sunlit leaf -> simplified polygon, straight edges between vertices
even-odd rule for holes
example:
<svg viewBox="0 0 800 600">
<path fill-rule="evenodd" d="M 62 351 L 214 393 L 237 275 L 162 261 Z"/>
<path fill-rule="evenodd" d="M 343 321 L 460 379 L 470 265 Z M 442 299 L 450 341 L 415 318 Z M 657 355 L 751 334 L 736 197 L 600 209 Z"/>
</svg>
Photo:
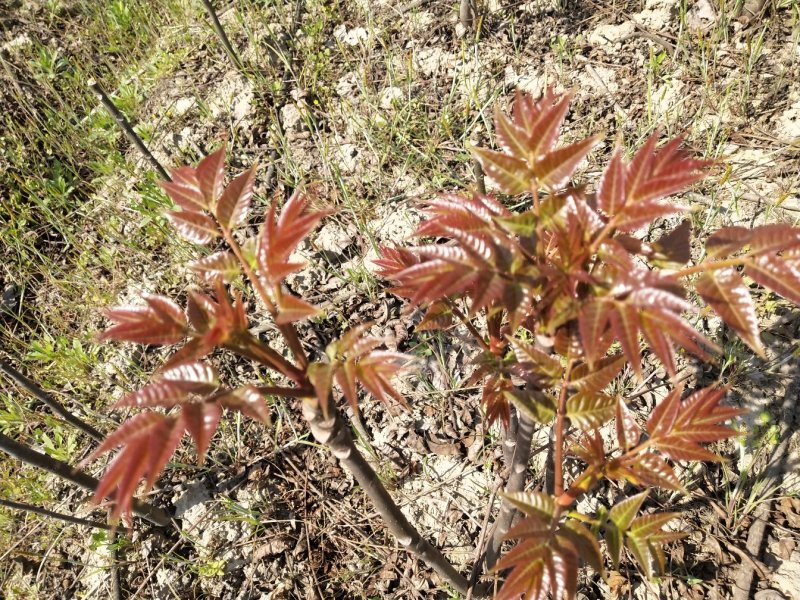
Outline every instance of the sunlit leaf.
<svg viewBox="0 0 800 600">
<path fill-rule="evenodd" d="M 224 394 L 216 397 L 216 400 L 221 406 L 230 410 L 235 410 L 253 419 L 261 422 L 267 425 L 271 423 L 270 410 L 262 393 L 253 385 L 247 385 L 236 389 L 231 390 Z"/>
<path fill-rule="evenodd" d="M 194 440 L 196 453 L 200 462 L 202 463 L 212 437 L 217 428 L 223 410 L 217 402 L 199 402 L 183 405 L 180 415 L 186 430 Z"/>
<path fill-rule="evenodd" d="M 233 228 L 243 223 L 246 218 L 251 202 L 255 179 L 256 165 L 238 176 L 225 188 L 216 205 L 215 214 L 221 226 L 225 228 Z"/>
<path fill-rule="evenodd" d="M 209 207 L 196 179 L 195 170 L 191 167 L 182 167 L 171 171 L 172 181 L 159 181 L 158 185 L 165 191 L 175 204 L 187 211 L 199 212 L 208 209 Z"/>
<path fill-rule="evenodd" d="M 638 443 L 641 437 L 642 431 L 622 398 L 619 398 L 615 410 L 617 441 L 620 447 L 625 452 Z"/>
<path fill-rule="evenodd" d="M 580 392 L 568 398 L 566 406 L 566 415 L 570 420 L 572 424 L 580 429 L 586 429 L 597 428 L 613 418 L 615 409 L 616 401 L 613 397 L 593 392 Z"/>
<path fill-rule="evenodd" d="M 100 340 L 110 339 L 156 345 L 167 345 L 176 343 L 182 340 L 186 335 L 187 325 L 186 319 L 180 307 L 166 297 L 150 294 L 144 294 L 143 298 L 146 302 L 147 306 L 125 305 L 106 309 L 103 315 L 116 324 L 110 327 L 99 336 Z"/>
<path fill-rule="evenodd" d="M 733 269 L 723 269 L 702 273 L 695 285 L 696 289 L 705 302 L 709 304 L 722 318 L 757 354 L 764 357 L 764 349 L 760 337 L 759 325 L 754 304 L 748 289 L 738 272 Z"/>
<path fill-rule="evenodd" d="M 556 149 L 538 159 L 534 167 L 534 172 L 540 184 L 552 190 L 562 189 L 567 183 L 580 163 L 600 140 L 600 136 L 593 136 L 572 144 Z"/>
<path fill-rule="evenodd" d="M 234 255 L 228 251 L 220 251 L 197 260 L 191 261 L 187 266 L 193 271 L 200 274 L 206 281 L 215 277 L 222 277 L 225 282 L 230 282 L 237 278 L 240 272 L 240 266 L 238 261 Z"/>
<path fill-rule="evenodd" d="M 320 310 L 307 302 L 289 293 L 282 293 L 279 298 L 277 303 L 278 313 L 275 320 L 277 324 L 283 324 L 290 323 L 310 318 L 320 314 Z"/>
<path fill-rule="evenodd" d="M 166 214 L 168 219 L 182 237 L 188 241 L 199 244 L 207 244 L 219 236 L 219 232 L 217 226 L 210 217 L 202 213 L 189 211 L 173 211 Z"/>
<path fill-rule="evenodd" d="M 570 378 L 569 385 L 574 389 L 581 392 L 601 392 L 617 377 L 626 363 L 626 357 L 622 354 L 614 354 L 616 355 L 606 356 L 601 359 L 591 368 L 585 363 L 580 364 L 573 369 Z"/>
<path fill-rule="evenodd" d="M 510 338 L 509 340 L 513 346 L 518 363 L 524 373 L 528 373 L 548 385 L 555 383 L 561 380 L 563 373 L 563 367 L 560 361 L 555 357 L 537 348 L 533 345 L 515 338 Z"/>
<path fill-rule="evenodd" d="M 487 177 L 496 183 L 504 193 L 511 195 L 520 194 L 529 190 L 534 174 L 525 161 L 515 157 L 483 148 L 472 148 L 472 152 L 480 163 Z"/>
<path fill-rule="evenodd" d="M 196 169 L 196 177 L 200 188 L 206 201 L 207 206 L 213 207 L 219 198 L 222 191 L 224 176 L 224 167 L 226 147 L 224 143 L 220 148 L 200 161 Z"/>
<path fill-rule="evenodd" d="M 762 255 L 748 261 L 745 267 L 745 273 L 758 283 L 772 290 L 787 299 L 800 305 L 800 267 L 778 257 L 769 255 Z"/>
</svg>

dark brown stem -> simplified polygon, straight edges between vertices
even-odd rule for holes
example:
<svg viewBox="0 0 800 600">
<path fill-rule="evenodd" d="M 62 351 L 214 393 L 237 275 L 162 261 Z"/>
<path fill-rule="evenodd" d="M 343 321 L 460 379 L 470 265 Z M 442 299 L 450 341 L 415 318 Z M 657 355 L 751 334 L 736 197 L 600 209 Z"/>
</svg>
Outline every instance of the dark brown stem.
<svg viewBox="0 0 800 600">
<path fill-rule="evenodd" d="M 317 403 L 308 401 L 303 403 L 303 413 L 314 437 L 318 442 L 329 447 L 333 454 L 345 468 L 349 470 L 372 501 L 390 532 L 395 536 L 402 547 L 411 552 L 432 568 L 446 581 L 461 594 L 466 594 L 470 586 L 466 578 L 458 572 L 440 552 L 421 536 L 414 526 L 409 522 L 387 491 L 374 471 L 355 446 L 352 437 L 339 412 L 333 405 L 329 407 L 327 420 Z M 486 590 L 472 592 L 474 597 L 485 597 Z"/>
<path fill-rule="evenodd" d="M 314 397 L 314 390 L 310 388 L 290 388 L 279 386 L 258 386 L 257 388 L 261 393 L 265 395 L 298 398 Z"/>
<path fill-rule="evenodd" d="M 126 137 L 158 173 L 161 178 L 171 182 L 171 178 L 166 170 L 150 151 L 132 127 L 130 123 L 124 115 L 119 110 L 105 91 L 96 81 L 91 80 L 88 84 L 91 89 L 97 94 L 102 104 L 118 125 Z"/>
<path fill-rule="evenodd" d="M 566 393 L 570 382 L 571 372 L 574 365 L 574 360 L 570 359 L 567 365 L 563 382 L 562 382 L 554 427 L 555 434 L 554 439 L 553 459 L 554 467 L 554 489 L 553 493 L 557 496 L 563 495 L 563 463 L 564 423 L 566 411 Z"/>
<path fill-rule="evenodd" d="M 0 499 L 0 505 L 9 508 L 33 513 L 70 523 L 108 530 L 112 527 L 105 523 L 85 519 L 53 511 L 29 504 Z"/>
<path fill-rule="evenodd" d="M 0 359 L 0 371 L 7 375 L 11 379 L 48 407 L 55 413 L 61 417 L 68 423 L 79 429 L 97 441 L 101 441 L 105 438 L 99 431 L 69 411 L 60 403 L 47 393 L 34 382 L 11 367 L 4 359 Z"/>
<path fill-rule="evenodd" d="M 545 447 L 546 451 L 544 473 L 543 489 L 546 494 L 554 495 L 555 491 L 555 475 L 556 471 L 555 462 L 554 449 L 556 444 L 555 433 L 555 427 L 551 427 L 548 437 L 548 441 Z"/>
<path fill-rule="evenodd" d="M 236 68 L 243 72 L 244 69 L 243 64 L 238 54 L 234 49 L 224 29 L 221 24 L 214 8 L 209 0 L 201 0 L 214 30 L 227 55 Z"/>
<path fill-rule="evenodd" d="M 36 451 L 13 440 L 0 432 L 0 449 L 15 458 L 27 464 L 47 471 L 63 479 L 93 492 L 100 482 L 95 478 L 77 469 L 66 463 Z M 150 504 L 134 499 L 133 504 L 133 513 L 157 526 L 164 527 L 170 524 L 171 518 L 165 511 Z"/>
<path fill-rule="evenodd" d="M 285 324 L 277 326 L 279 330 L 282 333 L 293 355 L 299 364 L 300 369 L 304 371 L 308 365 L 308 357 L 301 343 L 295 327 L 291 324 Z"/>
<path fill-rule="evenodd" d="M 515 493 L 523 491 L 527 477 L 527 471 L 533 433 L 535 428 L 534 421 L 520 412 L 518 425 L 515 438 L 516 442 L 513 455 L 508 482 L 505 489 L 505 493 Z M 504 500 L 499 514 L 495 524 L 491 539 L 487 547 L 486 556 L 486 570 L 491 570 L 497 561 L 502 543 L 512 524 L 516 512 L 515 508 L 508 500 Z"/>
<path fill-rule="evenodd" d="M 273 349 L 251 334 L 247 333 L 236 340 L 236 342 L 225 346 L 230 350 L 236 353 L 256 361 L 266 366 L 273 368 L 298 384 L 302 384 L 306 382 L 305 374 L 287 360 Z"/>
</svg>

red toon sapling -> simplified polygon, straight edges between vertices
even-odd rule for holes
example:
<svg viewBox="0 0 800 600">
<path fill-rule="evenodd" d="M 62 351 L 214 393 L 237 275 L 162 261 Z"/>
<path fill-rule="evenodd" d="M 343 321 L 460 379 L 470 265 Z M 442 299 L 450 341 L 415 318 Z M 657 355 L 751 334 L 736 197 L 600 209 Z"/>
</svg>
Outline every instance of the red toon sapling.
<svg viewBox="0 0 800 600">
<path fill-rule="evenodd" d="M 474 155 L 505 196 L 526 195 L 528 208 L 514 212 L 492 195 L 445 193 L 427 202 L 418 234 L 426 243 L 411 247 L 385 247 L 379 264 L 381 275 L 394 283 L 391 291 L 426 309 L 418 330 L 466 326 L 481 350 L 471 380 L 483 385 L 481 401 L 487 421 L 507 428 L 514 448 L 503 503 L 486 550 L 486 565 L 505 577 L 497 599 L 575 598 L 581 561 L 603 575 L 607 562 L 616 569 L 626 547 L 648 577 L 665 566 L 663 545 L 684 535 L 664 527 L 677 515 L 642 510 L 650 487 L 685 492 L 674 465 L 681 462 L 722 460 L 704 445 L 736 434 L 726 423 L 742 411 L 722 404 L 726 389 L 717 385 L 685 392 L 677 382 L 644 421 L 634 414 L 625 398 L 607 390 L 626 368 L 642 377 L 641 341 L 674 378 L 677 353 L 684 351 L 707 362 L 720 350 L 685 318 L 697 310 L 687 294 L 692 290 L 759 355 L 764 355 L 755 308 L 743 275 L 796 303 L 800 302 L 800 229 L 780 224 L 752 228 L 726 227 L 707 236 L 701 259 L 692 262 L 690 221 L 685 221 L 654 241 L 636 234 L 657 219 L 680 212 L 682 207 L 666 199 L 703 178 L 712 162 L 688 157 L 678 136 L 659 147 L 657 131 L 626 161 L 620 142 L 595 185 L 572 184 L 573 173 L 600 139 L 596 136 L 567 145 L 557 145 L 571 96 L 547 93 L 539 100 L 518 93 L 510 117 L 496 111 L 496 135 L 500 151 L 474 149 Z M 226 408 L 269 424 L 268 396 L 297 398 L 313 436 L 351 470 L 392 533 L 458 591 L 484 596 L 489 592 L 470 583 L 407 521 L 356 447 L 338 407 L 345 401 L 357 411 L 361 389 L 383 402 L 408 403 L 390 382 L 408 361 L 403 354 L 379 350 L 380 341 L 367 336 L 368 324 L 351 329 L 312 360 L 299 341 L 297 326 L 320 311 L 285 288 L 284 278 L 304 266 L 291 260 L 294 251 L 329 211 L 313 209 L 301 192 L 295 192 L 279 212 L 277 199 L 270 205 L 258 238 L 241 243 L 235 231 L 248 219 L 256 168 L 223 185 L 224 152 L 222 148 L 193 167 L 179 167 L 162 186 L 179 208 L 167 215 L 181 236 L 198 244 L 215 244 L 217 251 L 188 265 L 210 284 L 211 292 L 190 292 L 185 307 L 157 294 L 143 296 L 143 304 L 109 309 L 106 314 L 113 323 L 102 338 L 158 345 L 182 344 L 145 387 L 124 397 L 117 405 L 145 409 L 121 425 L 89 458 L 119 448 L 94 497 L 115 500 L 115 515 L 130 513 L 130 499 L 140 483 L 151 489 L 185 432 L 192 437 L 201 460 Z M 204 358 L 219 347 L 271 369 L 277 385 L 246 384 L 229 390 Z M 250 331 L 243 299 L 224 285 L 243 275 L 291 350 L 286 356 Z M 533 430 L 545 426 L 551 433 L 551 472 L 542 492 L 523 492 Z M 580 514 L 575 504 L 604 480 L 615 485 L 621 500 L 595 514 Z M 564 464 L 567 455 L 580 469 L 567 481 Z M 520 541 L 497 560 L 504 539 Z M 628 494 L 626 483 L 642 491 Z"/>
</svg>

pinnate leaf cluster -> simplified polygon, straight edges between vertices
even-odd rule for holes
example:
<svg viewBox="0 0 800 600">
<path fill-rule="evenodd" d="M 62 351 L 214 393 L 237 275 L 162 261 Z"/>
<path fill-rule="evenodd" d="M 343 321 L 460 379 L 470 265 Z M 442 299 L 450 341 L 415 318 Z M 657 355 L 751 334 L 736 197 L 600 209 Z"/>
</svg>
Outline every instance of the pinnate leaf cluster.
<svg viewBox="0 0 800 600">
<path fill-rule="evenodd" d="M 723 403 L 727 388 L 718 385 L 686 391 L 677 383 L 644 418 L 619 391 L 621 377 L 642 378 L 644 348 L 674 377 L 682 360 L 713 361 L 721 349 L 693 325 L 702 304 L 715 313 L 757 354 L 765 354 L 749 279 L 797 304 L 800 300 L 800 229 L 785 224 L 723 228 L 706 236 L 702 247 L 695 245 L 690 219 L 675 219 L 685 208 L 672 198 L 706 177 L 714 162 L 692 157 L 680 136 L 659 145 L 661 131 L 654 132 L 628 159 L 620 138 L 597 182 L 575 183 L 577 169 L 599 142 L 599 135 L 560 145 L 560 136 L 572 96 L 548 91 L 540 100 L 518 93 L 508 116 L 498 108 L 494 117 L 497 149 L 473 148 L 474 155 L 500 195 L 447 192 L 426 200 L 416 246 L 385 246 L 377 266 L 393 292 L 424 311 L 417 330 L 447 330 L 464 325 L 480 349 L 468 384 L 480 384 L 485 421 L 507 428 L 515 415 L 551 429 L 555 456 L 578 464 L 577 474 L 567 481 L 560 461 L 555 485 L 542 492 L 511 491 L 504 498 L 524 515 L 506 536 L 519 541 L 495 566 L 495 573 L 508 573 L 497 598 L 575 598 L 582 562 L 602 576 L 608 565 L 617 568 L 626 549 L 648 577 L 665 567 L 664 545 L 683 535 L 669 526 L 676 514 L 654 511 L 645 503 L 650 487 L 686 492 L 677 463 L 722 460 L 708 445 L 737 433 L 728 423 L 742 411 Z M 178 208 L 166 216 L 185 240 L 213 248 L 189 265 L 206 288 L 189 292 L 184 307 L 161 295 L 143 295 L 142 303 L 108 309 L 105 314 L 112 323 L 101 338 L 177 347 L 147 385 L 123 397 L 118 406 L 139 409 L 90 458 L 119 449 L 97 491 L 95 499 L 114 498 L 116 514 L 130 513 L 130 500 L 140 483 L 150 489 L 187 432 L 202 459 L 226 409 L 269 424 L 269 395 L 297 398 L 329 419 L 341 402 L 357 411 L 364 392 L 381 401 L 409 405 L 391 382 L 409 360 L 405 355 L 381 349 L 381 341 L 368 335 L 369 325 L 357 326 L 309 357 L 298 340 L 295 327 L 321 314 L 319 309 L 286 289 L 284 278 L 304 267 L 295 250 L 329 212 L 300 191 L 269 203 L 257 238 L 243 241 L 241 227 L 250 217 L 256 174 L 255 166 L 225 184 L 223 147 L 192 167 L 179 167 L 162 187 Z M 227 387 L 207 358 L 219 348 L 266 366 L 277 385 L 264 386 L 254 382 Z M 279 351 L 250 331 L 251 314 L 240 294 L 225 286 L 243 276 L 291 351 Z M 619 491 L 617 503 L 594 514 L 579 514 L 576 501 L 602 484 Z M 646 232 L 667 216 L 674 225 L 655 240 Z M 626 496 L 626 484 L 644 491 Z"/>
</svg>

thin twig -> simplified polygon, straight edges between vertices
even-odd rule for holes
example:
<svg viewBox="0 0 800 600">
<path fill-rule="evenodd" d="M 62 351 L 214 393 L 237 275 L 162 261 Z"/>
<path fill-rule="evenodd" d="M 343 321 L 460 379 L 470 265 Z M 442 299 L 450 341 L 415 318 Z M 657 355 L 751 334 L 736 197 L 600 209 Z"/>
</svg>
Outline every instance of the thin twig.
<svg viewBox="0 0 800 600">
<path fill-rule="evenodd" d="M 483 570 L 484 558 L 484 544 L 488 528 L 488 524 L 496 496 L 503 483 L 502 478 L 498 476 L 494 485 L 486 507 L 484 517 L 476 547 L 476 555 L 469 581 L 470 586 L 467 592 L 465 600 L 471 600 L 473 595 L 473 590 Z"/>
<path fill-rule="evenodd" d="M 119 549 L 118 544 L 116 544 L 119 534 L 116 528 L 112 528 L 109 542 L 111 547 L 110 558 L 111 562 L 109 575 L 110 577 L 110 584 L 112 599 L 115 600 L 122 600 L 121 584 L 118 563 L 118 555 Z M 113 511 L 109 510 L 109 518 L 111 515 Z"/>
<path fill-rule="evenodd" d="M 53 412 L 62 417 L 65 421 L 79 429 L 97 441 L 103 441 L 104 435 L 92 426 L 73 414 L 60 403 L 47 393 L 34 382 L 14 369 L 6 360 L 0 358 L 0 372 L 2 372 L 17 384 L 50 408 Z"/>
<path fill-rule="evenodd" d="M 309 521 L 308 516 L 308 503 L 307 505 L 308 494 L 309 474 L 307 469 L 304 474 L 304 520 L 303 527 L 308 555 L 309 568 L 311 572 L 316 592 L 319 600 L 323 600 L 324 596 L 321 590 L 318 579 L 317 580 L 316 570 L 313 566 L 312 550 L 308 530 L 308 525 Z"/>
<path fill-rule="evenodd" d="M 225 51 L 231 61 L 238 70 L 243 71 L 244 67 L 242 62 L 238 54 L 234 49 L 224 29 L 221 24 L 214 8 L 209 0 L 202 0 L 202 2 L 213 28 Z"/>
<path fill-rule="evenodd" d="M 108 530 L 112 528 L 107 524 L 53 511 L 40 507 L 29 504 L 7 500 L 0 499 L 0 505 L 9 508 L 33 513 L 70 523 Z"/>
<path fill-rule="evenodd" d="M 99 481 L 86 473 L 73 467 L 67 463 L 38 452 L 13 440 L 4 434 L 0 432 L 0 449 L 15 458 L 27 464 L 47 471 L 65 480 L 73 483 L 87 490 L 93 491 L 97 488 Z M 165 527 L 172 521 L 166 511 L 149 504 L 133 498 L 133 513 L 158 526 Z"/>
<path fill-rule="evenodd" d="M 158 173 L 161 178 L 171 182 L 171 178 L 166 170 L 150 151 L 135 131 L 128 120 L 116 106 L 99 83 L 93 80 L 89 80 L 88 85 L 98 96 L 102 104 L 118 125 L 128 140 L 136 147 L 139 152 L 150 164 Z"/>
</svg>

